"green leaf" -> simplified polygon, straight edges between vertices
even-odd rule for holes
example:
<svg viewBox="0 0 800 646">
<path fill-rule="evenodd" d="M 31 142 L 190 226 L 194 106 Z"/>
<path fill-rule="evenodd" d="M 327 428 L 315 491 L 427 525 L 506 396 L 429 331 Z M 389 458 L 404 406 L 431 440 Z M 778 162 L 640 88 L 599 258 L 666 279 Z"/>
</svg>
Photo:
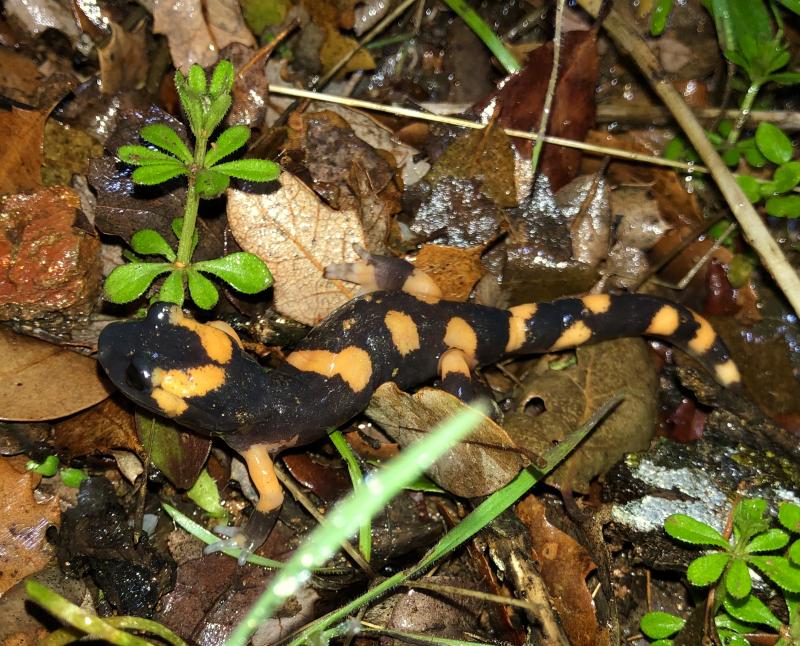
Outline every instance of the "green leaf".
<svg viewBox="0 0 800 646">
<path fill-rule="evenodd" d="M 766 164 L 767 160 L 755 146 L 754 146 L 743 149 L 743 154 L 747 163 L 754 168 L 763 168 Z"/>
<path fill-rule="evenodd" d="M 800 534 L 800 505 L 789 502 L 785 502 L 780 504 L 778 512 L 778 519 L 781 525 L 793 533 Z"/>
<path fill-rule="evenodd" d="M 264 290 L 272 284 L 273 278 L 265 263 L 255 255 L 244 252 L 238 252 L 216 259 L 197 262 L 192 265 L 195 270 L 212 274 L 223 280 L 242 293 L 254 294 Z"/>
<path fill-rule="evenodd" d="M 713 545 L 727 549 L 730 547 L 728 541 L 715 529 L 704 523 L 684 514 L 673 514 L 666 519 L 664 523 L 665 531 L 672 537 L 685 542 L 696 545 Z"/>
<path fill-rule="evenodd" d="M 756 597 L 752 595 L 749 595 L 741 600 L 736 600 L 728 596 L 724 597 L 723 604 L 725 609 L 731 616 L 740 621 L 751 623 L 768 625 L 775 630 L 779 629 L 781 625 L 780 620 L 771 612 L 767 606 Z"/>
<path fill-rule="evenodd" d="M 216 97 L 222 94 L 229 94 L 234 84 L 234 69 L 232 64 L 228 61 L 223 59 L 216 66 L 213 72 L 209 88 L 209 93 L 212 97 Z"/>
<path fill-rule="evenodd" d="M 733 121 L 729 119 L 722 119 L 719 123 L 717 127 L 717 131 L 723 140 L 727 140 L 728 136 L 729 136 L 733 129 Z"/>
<path fill-rule="evenodd" d="M 197 175 L 196 182 L 196 189 L 201 198 L 208 199 L 212 199 L 221 195 L 229 187 L 229 179 L 225 174 L 216 172 L 216 169 L 201 169 Z"/>
<path fill-rule="evenodd" d="M 666 27 L 667 21 L 672 10 L 674 0 L 657 0 L 657 2 L 651 13 L 650 28 L 651 35 L 655 37 L 660 36 L 664 31 Z"/>
<path fill-rule="evenodd" d="M 668 613 L 659 611 L 653 611 L 643 615 L 640 621 L 640 627 L 643 633 L 650 639 L 661 639 L 669 637 L 682 629 L 686 622 L 684 619 Z"/>
<path fill-rule="evenodd" d="M 57 456 L 50 454 L 41 463 L 30 459 L 26 464 L 26 470 L 34 472 L 45 477 L 53 477 L 57 472 L 60 461 Z"/>
<path fill-rule="evenodd" d="M 700 587 L 706 586 L 718 580 L 731 558 L 730 554 L 726 552 L 721 552 L 704 555 L 692 561 L 687 569 L 687 579 L 694 585 Z"/>
<path fill-rule="evenodd" d="M 152 124 L 142 128 L 139 135 L 146 141 L 173 154 L 181 161 L 186 164 L 191 164 L 193 160 L 193 156 L 189 149 L 174 130 L 165 124 Z"/>
<path fill-rule="evenodd" d="M 227 129 L 221 133 L 215 142 L 211 144 L 211 149 L 206 155 L 204 164 L 207 169 L 223 158 L 231 154 L 245 145 L 250 136 L 250 129 L 245 126 L 239 125 Z"/>
<path fill-rule="evenodd" d="M 143 229 L 136 232 L 131 238 L 131 247 L 137 254 L 144 255 L 159 255 L 164 257 L 171 262 L 174 262 L 176 255 L 167 242 L 157 231 L 150 229 Z"/>
<path fill-rule="evenodd" d="M 746 543 L 756 534 L 766 531 L 769 527 L 769 522 L 765 517 L 767 507 L 765 499 L 743 499 L 738 502 L 733 511 L 733 524 L 734 536 L 737 543 Z"/>
<path fill-rule="evenodd" d="M 749 624 L 740 621 L 734 618 L 730 615 L 721 611 L 715 616 L 715 624 L 718 629 L 725 629 L 741 633 L 747 633 L 752 632 L 753 626 Z"/>
<path fill-rule="evenodd" d="M 132 175 L 132 179 L 134 183 L 142 185 L 153 185 L 165 182 L 187 172 L 185 166 L 178 161 L 174 159 L 169 163 L 151 164 L 135 169 Z"/>
<path fill-rule="evenodd" d="M 740 175 L 735 178 L 737 182 L 751 203 L 756 203 L 761 200 L 760 183 L 754 178 L 747 175 Z"/>
<path fill-rule="evenodd" d="M 209 474 L 205 467 L 200 473 L 196 481 L 187 492 L 188 497 L 209 515 L 213 518 L 227 519 L 227 510 L 222 506 L 218 488 L 214 479 Z"/>
<path fill-rule="evenodd" d="M 214 131 L 230 108 L 232 100 L 230 94 L 221 94 L 212 100 L 205 114 L 205 118 L 203 124 L 204 131 L 209 135 Z"/>
<path fill-rule="evenodd" d="M 150 164 L 179 163 L 175 158 L 163 152 L 151 149 L 144 146 L 134 145 L 126 145 L 120 147 L 117 151 L 117 156 L 124 162 L 136 166 L 141 166 Z"/>
<path fill-rule="evenodd" d="M 749 563 L 757 568 L 777 585 L 784 590 L 795 593 L 800 592 L 800 567 L 793 565 L 786 557 L 772 556 L 757 556 L 753 555 L 748 558 Z"/>
<path fill-rule="evenodd" d="M 794 85 L 800 83 L 800 73 L 794 72 L 780 72 L 776 73 L 770 74 L 767 80 L 782 85 Z"/>
<path fill-rule="evenodd" d="M 775 170 L 772 180 L 775 186 L 774 189 L 775 193 L 784 193 L 793 189 L 800 183 L 800 162 L 796 161 L 791 161 L 780 166 Z"/>
<path fill-rule="evenodd" d="M 728 148 L 722 152 L 721 157 L 724 163 L 729 167 L 735 167 L 739 162 L 741 155 L 739 151 L 735 148 Z"/>
<path fill-rule="evenodd" d="M 187 272 L 189 291 L 192 299 L 197 306 L 203 309 L 210 309 L 215 306 L 218 300 L 219 296 L 217 289 L 213 283 L 207 278 L 194 269 L 194 267 L 190 267 Z"/>
<path fill-rule="evenodd" d="M 755 137 L 756 144 L 760 152 L 770 161 L 776 164 L 783 164 L 791 160 L 793 151 L 791 142 L 787 136 L 778 128 L 772 124 L 767 122 L 762 122 L 757 126 Z"/>
<path fill-rule="evenodd" d="M 116 267 L 106 279 L 104 287 L 107 299 L 114 303 L 126 303 L 134 300 L 142 295 L 156 277 L 171 270 L 173 265 L 166 263 L 148 263 L 136 262 Z"/>
<path fill-rule="evenodd" d="M 765 209 L 768 214 L 775 217 L 781 217 L 794 219 L 800 216 L 800 196 L 796 195 L 785 195 L 787 196 L 774 197 L 767 200 L 765 204 Z"/>
<path fill-rule="evenodd" d="M 745 597 L 750 593 L 751 587 L 751 579 L 749 570 L 745 562 L 740 559 L 734 559 L 726 573 L 725 578 L 725 588 L 732 598 L 737 599 L 741 599 Z"/>
<path fill-rule="evenodd" d="M 274 180 L 280 175 L 280 167 L 273 162 L 267 160 L 257 159 L 243 159 L 215 165 L 213 169 L 218 172 L 223 173 L 229 176 L 249 181 L 258 182 L 265 182 Z"/>
<path fill-rule="evenodd" d="M 800 539 L 793 542 L 788 551 L 787 555 L 791 562 L 797 565 L 800 565 Z"/>
<path fill-rule="evenodd" d="M 88 476 L 83 470 L 75 468 L 63 468 L 60 473 L 61 479 L 64 485 L 71 488 L 78 488 L 82 482 L 88 478 Z"/>
<path fill-rule="evenodd" d="M 778 0 L 779 3 L 791 11 L 799 15 L 800 15 L 800 0 Z"/>
<path fill-rule="evenodd" d="M 781 549 L 789 543 L 789 535 L 781 529 L 773 528 L 762 534 L 757 535 L 746 546 L 745 551 L 749 553 L 754 553 L 770 551 L 775 551 Z"/>
<path fill-rule="evenodd" d="M 185 78 L 180 71 L 176 71 L 175 78 L 175 87 L 182 107 L 189 121 L 190 128 L 196 137 L 202 127 L 202 101 L 189 87 Z"/>
<path fill-rule="evenodd" d="M 205 72 L 201 66 L 195 63 L 190 66 L 188 77 L 188 84 L 191 90 L 198 95 L 202 95 L 206 93 L 207 89 L 207 81 Z"/>
<path fill-rule="evenodd" d="M 183 279 L 186 270 L 180 269 L 176 269 L 169 274 L 162 284 L 158 296 L 158 300 L 162 302 L 174 303 L 180 306 L 184 303 L 185 293 Z"/>
</svg>

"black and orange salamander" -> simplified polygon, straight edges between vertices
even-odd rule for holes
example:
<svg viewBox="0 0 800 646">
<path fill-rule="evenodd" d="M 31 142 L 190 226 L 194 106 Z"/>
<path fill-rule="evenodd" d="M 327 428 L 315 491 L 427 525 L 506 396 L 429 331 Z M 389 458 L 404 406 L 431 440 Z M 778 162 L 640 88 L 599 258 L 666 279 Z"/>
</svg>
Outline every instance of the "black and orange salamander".
<svg viewBox="0 0 800 646">
<path fill-rule="evenodd" d="M 708 320 L 683 306 L 649 295 L 592 295 L 501 309 L 471 303 L 442 300 L 436 282 L 403 260 L 362 253 L 361 262 L 329 266 L 325 276 L 361 284 L 361 295 L 341 306 L 309 333 L 280 366 L 267 372 L 243 350 L 236 333 L 223 322 L 200 323 L 185 315 L 179 306 L 163 303 L 153 305 L 144 319 L 109 324 L 101 333 L 98 347 L 99 361 L 115 385 L 135 403 L 197 431 L 222 438 L 244 458 L 260 499 L 252 516 L 242 529 L 229 528 L 228 537 L 211 548 L 241 547 L 245 555 L 261 545 L 273 527 L 284 498 L 273 469 L 272 457 L 283 449 L 315 441 L 361 412 L 378 386 L 390 381 L 405 390 L 439 376 L 441 388 L 467 401 L 473 396 L 471 369 L 509 356 L 556 351 L 602 340 L 644 335 L 662 338 L 696 357 L 722 386 L 736 388 L 740 382 L 739 370 Z"/>
</svg>

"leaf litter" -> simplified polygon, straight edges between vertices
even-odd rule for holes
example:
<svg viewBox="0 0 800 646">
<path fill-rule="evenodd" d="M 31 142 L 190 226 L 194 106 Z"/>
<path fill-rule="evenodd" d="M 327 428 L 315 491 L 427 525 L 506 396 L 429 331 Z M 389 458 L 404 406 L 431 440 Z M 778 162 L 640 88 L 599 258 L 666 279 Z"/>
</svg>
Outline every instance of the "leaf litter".
<svg viewBox="0 0 800 646">
<path fill-rule="evenodd" d="M 410 259 L 438 282 L 447 298 L 511 305 L 610 288 L 634 289 L 653 275 L 676 283 L 713 244 L 703 233 L 704 213 L 720 209 L 708 191 L 689 192 L 675 172 L 613 161 L 606 169 L 575 150 L 546 144 L 537 177 L 529 172 L 530 141 L 504 135 L 502 128 L 536 129 L 554 52 L 545 22 L 524 22 L 521 8 L 504 2 L 478 8 L 493 30 L 515 40 L 515 52 L 531 52 L 518 74 L 506 78 L 473 33 L 442 5 L 397 20 L 387 40 L 359 50 L 324 90 L 389 103 L 431 106 L 459 102 L 490 125 L 485 131 L 466 131 L 394 117 L 379 117 L 318 101 L 300 105 L 275 121 L 285 103 L 268 92 L 267 82 L 308 87 L 338 63 L 386 10 L 385 3 L 299 1 L 267 3 L 189 0 L 143 8 L 102 8 L 99 18 L 83 7 L 75 15 L 44 3 L 54 29 L 44 38 L 45 18 L 28 13 L 25 3 L 8 2 L 2 27 L 18 35 L 19 49 L 0 48 L 0 92 L 13 103 L 0 113 L 0 167 L 4 250 L 1 312 L 15 329 L 63 344 L 20 350 L 29 340 L 12 339 L 2 411 L 5 419 L 57 421 L 53 440 L 31 426 L 30 437 L 96 475 L 98 458 L 132 456 L 152 488 L 177 502 L 206 462 L 210 441 L 159 427 L 159 440 L 141 417 L 136 429 L 127 403 L 109 400 L 91 361 L 70 350 L 91 351 L 101 326 L 111 318 L 134 313 L 100 305 L 101 265 L 107 274 L 137 230 L 151 228 L 175 245 L 171 221 L 182 214 L 186 191 L 178 181 L 162 190 L 136 188 L 115 153 L 120 145 L 141 144 L 136 133 L 146 123 L 169 122 L 189 144 L 170 81 L 173 71 L 230 57 L 238 71 L 228 123 L 246 124 L 258 135 L 244 157 L 272 157 L 283 165 L 279 180 L 268 185 L 236 184 L 224 197 L 204 204 L 195 259 L 214 258 L 241 248 L 263 257 L 276 277 L 266 298 L 226 293 L 214 315 L 234 325 L 267 368 L 289 350 L 303 324 L 314 325 L 355 293 L 357 287 L 322 277 L 325 266 L 358 259 L 353 246 Z M 447 493 L 410 492 L 375 522 L 375 567 L 392 566 L 435 541 L 444 521 L 455 523 L 470 499 L 491 494 L 578 425 L 610 396 L 625 392 L 626 399 L 551 478 L 566 502 L 535 492 L 487 543 L 491 560 L 473 553 L 443 563 L 436 577 L 448 590 L 431 597 L 408 593 L 368 619 L 392 628 L 463 640 L 466 632 L 518 644 L 543 616 L 508 606 L 506 619 L 490 627 L 451 588 L 473 589 L 503 570 L 511 594 L 539 599 L 557 615 L 571 644 L 607 642 L 606 625 L 634 634 L 637 616 L 614 607 L 614 589 L 639 566 L 607 550 L 597 527 L 575 515 L 571 495 L 598 490 L 621 501 L 625 483 L 601 480 L 631 450 L 647 457 L 654 428 L 713 433 L 741 419 L 677 354 L 656 345 L 656 354 L 637 338 L 484 369 L 479 378 L 495 391 L 498 421 L 485 420 L 482 434 L 458 446 L 428 474 Z M 769 288 L 753 276 L 734 287 L 724 270 L 742 250 L 731 244 L 716 251 L 713 264 L 671 298 L 727 317 L 720 323 L 750 384 L 769 374 L 753 392 L 765 410 L 788 423 L 796 416 L 798 359 L 790 352 L 792 323 L 780 307 L 765 307 Z M 659 153 L 650 132 L 593 131 L 596 95 L 625 104 L 612 90 L 636 77 L 586 28 L 566 33 L 549 134 Z M 258 570 L 239 572 L 229 559 L 202 556 L 196 549 L 178 560 L 177 587 L 163 599 L 158 618 L 186 637 L 219 644 L 269 576 Z M 412 441 L 459 403 L 433 389 L 406 394 L 384 385 L 366 415 L 353 422 L 347 437 L 364 457 L 391 453 Z M 281 616 L 263 627 L 254 643 L 272 643 L 321 614 L 328 588 L 344 599 L 366 576 L 339 559 L 346 575 L 303 586 Z M 660 41 L 660 54 L 701 107 L 710 95 L 704 75 L 719 62 L 697 52 L 691 41 L 692 8 L 679 8 L 676 30 Z M 296 546 L 313 521 L 299 505 L 289 501 L 264 551 L 277 556 Z M 235 518 L 248 508 L 243 496 L 226 486 L 231 472 L 226 455 L 217 451 L 207 464 Z M 341 488 L 341 473 L 316 468 L 306 481 L 320 504 L 329 505 Z M 298 479 L 311 458 L 342 468 L 325 442 L 286 457 Z M 116 591 L 100 575 L 100 585 L 119 607 L 154 608 L 131 590 Z M 11 471 L 1 484 L 29 492 L 17 506 L 37 510 L 29 498 L 37 479 L 19 480 Z M 116 470 L 106 469 L 126 505 L 135 490 Z M 156 509 L 147 491 L 141 506 L 108 513 L 120 519 Z M 105 504 L 117 498 L 101 485 L 87 496 Z M 37 528 L 36 569 L 50 557 Z M 607 508 L 593 495 L 580 499 L 603 518 Z M 766 445 L 779 431 L 773 427 L 752 432 Z M 127 564 L 150 560 L 120 548 Z M 613 595 L 594 605 L 591 590 L 600 581 L 599 595 Z M 739 322 L 760 319 L 757 327 L 743 330 Z M 748 361 L 757 336 L 759 361 Z M 280 34 L 268 52 L 256 49 Z M 87 175 L 93 192 L 78 188 Z M 25 573 L 11 572 L 9 588 Z M 85 82 L 64 99 L 77 78 Z M 633 81 L 634 100 L 645 101 Z M 59 518 L 51 506 L 46 523 Z M 787 454 L 786 470 L 797 469 Z"/>
</svg>

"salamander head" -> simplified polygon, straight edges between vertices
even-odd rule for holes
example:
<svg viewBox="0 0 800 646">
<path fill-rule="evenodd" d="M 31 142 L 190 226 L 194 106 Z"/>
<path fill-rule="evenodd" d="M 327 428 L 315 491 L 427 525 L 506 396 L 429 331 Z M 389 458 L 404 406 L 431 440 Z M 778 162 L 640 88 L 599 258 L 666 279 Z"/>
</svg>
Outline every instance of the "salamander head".
<svg viewBox="0 0 800 646">
<path fill-rule="evenodd" d="M 231 432 L 243 424 L 233 403 L 241 399 L 235 394 L 241 373 L 259 367 L 245 355 L 235 334 L 218 323 L 202 324 L 186 316 L 176 304 L 159 303 L 151 307 L 145 319 L 110 324 L 101 333 L 98 343 L 98 360 L 114 384 L 130 399 L 153 412 L 171 418 L 193 429 L 208 432 Z"/>
</svg>

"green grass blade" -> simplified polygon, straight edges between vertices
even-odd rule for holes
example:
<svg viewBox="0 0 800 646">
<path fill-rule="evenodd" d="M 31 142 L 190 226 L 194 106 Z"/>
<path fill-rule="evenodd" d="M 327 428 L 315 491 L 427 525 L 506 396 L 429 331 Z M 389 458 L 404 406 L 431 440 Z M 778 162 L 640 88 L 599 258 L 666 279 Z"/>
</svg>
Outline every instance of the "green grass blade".
<svg viewBox="0 0 800 646">
<path fill-rule="evenodd" d="M 352 449 L 339 430 L 334 430 L 329 436 L 332 442 L 347 466 L 348 471 L 353 487 L 353 491 L 359 491 L 363 486 L 363 474 L 360 467 L 357 456 L 353 453 Z M 371 549 L 372 545 L 371 532 L 372 525 L 371 519 L 359 528 L 359 549 L 365 560 L 369 563 L 371 559 Z"/>
<path fill-rule="evenodd" d="M 369 477 L 361 491 L 353 493 L 333 509 L 327 518 L 327 522 L 315 529 L 286 565 L 276 576 L 269 588 L 256 602 L 226 642 L 226 646 L 244 646 L 260 624 L 285 602 L 310 576 L 310 569 L 328 560 L 343 541 L 383 508 L 406 484 L 434 463 L 437 458 L 459 440 L 475 428 L 480 420 L 480 412 L 474 408 L 467 408 L 439 426 L 422 440 L 407 448 L 396 458 L 390 461 L 385 468 Z"/>
<path fill-rule="evenodd" d="M 510 483 L 490 496 L 474 510 L 458 525 L 445 535 L 417 565 L 384 580 L 356 599 L 309 624 L 288 646 L 301 646 L 310 642 L 311 636 L 342 620 L 357 609 L 379 597 L 388 591 L 423 572 L 438 559 L 444 556 L 469 539 L 507 509 L 536 483 L 564 459 L 591 431 L 596 425 L 624 399 L 619 396 L 611 399 L 598 409 L 584 424 L 546 454 L 540 469 L 530 467 L 524 470 Z"/>
</svg>

